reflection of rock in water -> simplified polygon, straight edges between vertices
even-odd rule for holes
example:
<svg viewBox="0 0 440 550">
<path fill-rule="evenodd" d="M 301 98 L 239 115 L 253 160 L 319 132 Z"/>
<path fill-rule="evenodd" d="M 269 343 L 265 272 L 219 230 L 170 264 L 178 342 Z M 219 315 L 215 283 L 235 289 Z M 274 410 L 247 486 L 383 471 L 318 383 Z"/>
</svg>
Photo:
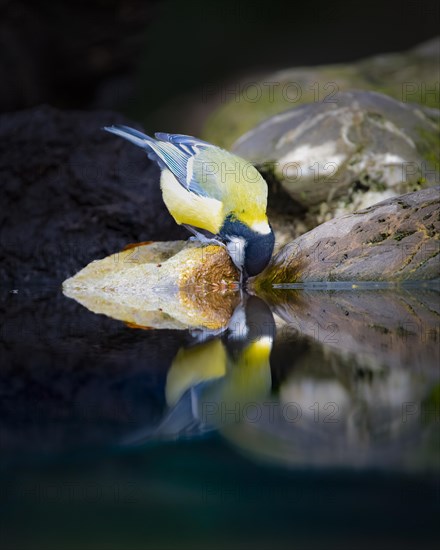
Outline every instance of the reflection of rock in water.
<svg viewBox="0 0 440 550">
<path fill-rule="evenodd" d="M 438 375 L 438 294 L 431 290 L 323 292 L 322 291 L 280 291 L 273 309 L 277 315 L 277 335 L 273 345 L 274 323 L 270 308 L 254 296 L 236 308 L 222 336 L 185 346 L 188 336 L 184 331 L 131 330 L 116 321 L 90 313 L 73 302 L 50 292 L 35 295 L 7 294 L 2 301 L 7 320 L 0 335 L 4 346 L 4 362 L 0 379 L 3 453 L 77 448 L 137 440 L 145 441 L 157 438 L 194 437 L 213 429 L 254 457 L 296 465 L 354 466 L 430 468 L 439 464 L 435 436 L 439 418 Z"/>
<path fill-rule="evenodd" d="M 427 391 L 426 379 L 421 378 L 409 370 L 395 369 L 385 372 L 370 371 L 370 376 L 360 375 L 352 369 L 357 365 L 353 362 L 338 362 L 338 370 L 333 369 L 338 357 L 332 352 L 322 358 L 328 369 L 327 378 L 314 375 L 313 367 L 308 361 L 302 365 L 284 382 L 280 392 L 280 403 L 286 407 L 289 403 L 297 404 L 301 412 L 301 416 L 294 427 L 294 431 L 305 431 L 323 441 L 330 436 L 332 441 L 328 449 L 322 448 L 333 459 L 356 463 L 371 460 L 371 455 L 380 455 L 395 451 L 395 444 L 400 449 L 406 440 L 417 436 L 420 417 L 414 410 L 415 405 L 419 407 Z M 308 444 L 314 443 L 312 437 Z"/>
<path fill-rule="evenodd" d="M 189 243 L 185 241 L 141 243 L 100 260 L 94 261 L 63 283 L 64 295 L 74 299 L 95 313 L 101 313 L 140 327 L 167 329 L 201 328 L 219 330 L 226 326 L 239 299 L 233 287 L 237 272 L 225 250 L 217 246 L 204 247 L 197 243 Z"/>
<path fill-rule="evenodd" d="M 439 401 L 433 388 L 438 387 L 439 335 L 438 294 L 430 290 L 419 291 L 321 292 L 293 291 L 286 301 L 286 291 L 280 292 L 280 303 L 274 309 L 282 318 L 272 358 L 279 365 L 283 361 L 284 367 L 278 374 L 279 399 L 273 402 L 272 414 L 266 404 L 261 403 L 262 418 L 255 423 L 243 418 L 241 424 L 224 432 L 239 446 L 254 455 L 291 464 L 426 468 L 438 468 L 439 460 L 436 430 L 440 414 Z M 299 356 L 295 353 L 301 338 L 307 342 L 302 344 L 302 352 Z"/>
<path fill-rule="evenodd" d="M 274 333 L 273 321 L 267 322 L 269 318 L 238 306 L 224 337 L 179 349 L 167 374 L 166 393 L 169 410 L 157 427 L 134 434 L 133 440 L 141 442 L 150 439 L 196 437 L 215 429 L 243 450 L 256 458 L 296 465 L 396 468 L 435 468 L 439 458 L 434 444 L 439 400 L 433 387 L 438 381 L 436 346 L 436 313 L 428 306 L 437 294 L 429 291 L 409 292 L 312 293 L 284 291 L 275 310 L 281 316 L 274 347 L 262 328 L 272 325 L 270 335 Z M 433 342 L 423 351 L 423 341 L 408 352 L 400 340 L 403 318 L 409 323 L 410 317 L 401 315 L 408 311 L 425 324 Z M 339 341 L 326 340 L 329 334 L 338 335 Z M 324 322 L 326 313 L 332 326 L 330 330 Z M 380 322 L 383 329 L 377 332 L 376 326 Z M 246 327 L 252 327 L 253 333 L 248 333 Z"/>
<path fill-rule="evenodd" d="M 280 291 L 274 309 L 275 313 L 284 321 L 279 330 L 279 336 L 288 340 L 298 334 L 305 335 L 329 348 L 334 349 L 349 361 L 352 360 L 358 370 L 364 370 L 367 377 L 369 371 L 403 367 L 422 371 L 435 377 L 435 368 L 438 363 L 438 350 L 440 335 L 440 308 L 439 293 L 433 289 L 367 290 L 360 289 L 347 291 Z"/>
<path fill-rule="evenodd" d="M 437 469 L 439 464 L 438 441 L 439 402 L 432 395 L 432 377 L 423 375 L 415 369 L 394 369 L 375 371 L 358 370 L 354 356 L 349 360 L 343 360 L 336 350 L 326 350 L 319 343 L 311 345 L 309 354 L 303 354 L 297 362 L 292 355 L 293 368 L 281 385 L 278 399 L 273 399 L 270 408 L 268 402 L 260 402 L 261 418 L 253 422 L 244 416 L 239 424 L 229 426 L 223 433 L 244 451 L 257 458 L 293 465 L 333 467 L 337 466 L 406 469 Z"/>
</svg>

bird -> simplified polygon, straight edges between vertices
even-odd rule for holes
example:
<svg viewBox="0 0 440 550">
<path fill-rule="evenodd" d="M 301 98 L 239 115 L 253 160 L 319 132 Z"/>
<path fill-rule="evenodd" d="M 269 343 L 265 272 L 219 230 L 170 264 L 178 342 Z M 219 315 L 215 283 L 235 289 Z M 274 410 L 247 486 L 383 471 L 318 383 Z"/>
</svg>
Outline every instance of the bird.
<svg viewBox="0 0 440 550">
<path fill-rule="evenodd" d="M 273 252 L 275 241 L 274 233 L 266 215 L 268 189 L 266 181 L 251 163 L 215 145 L 188 135 L 179 134 L 155 133 L 153 138 L 133 128 L 123 125 L 105 126 L 103 129 L 127 140 L 145 150 L 149 158 L 157 163 L 161 170 L 160 184 L 164 203 L 177 224 L 184 226 L 195 236 L 191 238 L 207 244 L 214 244 L 224 247 L 240 273 L 240 284 L 244 285 L 249 277 L 257 275 L 268 265 Z"/>
<path fill-rule="evenodd" d="M 215 429 L 222 429 L 246 419 L 246 412 L 250 406 L 254 409 L 253 414 L 267 404 L 272 386 L 270 356 L 276 336 L 276 324 L 270 308 L 264 301 L 256 296 L 245 294 L 230 318 L 227 329 L 220 335 L 210 336 L 202 342 L 196 340 L 180 348 L 175 356 L 167 373 L 164 391 L 166 403 L 168 408 L 158 425 L 152 428 L 137 430 L 126 439 L 126 444 L 140 444 L 148 440 L 161 439 L 191 438 L 201 436 Z"/>
</svg>

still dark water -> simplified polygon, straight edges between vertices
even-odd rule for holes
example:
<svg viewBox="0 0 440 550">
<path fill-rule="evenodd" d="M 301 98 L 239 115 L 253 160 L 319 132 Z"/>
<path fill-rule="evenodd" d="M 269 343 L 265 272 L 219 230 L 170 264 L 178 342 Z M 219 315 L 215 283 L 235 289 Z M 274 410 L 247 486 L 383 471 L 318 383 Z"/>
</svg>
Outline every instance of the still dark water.
<svg viewBox="0 0 440 550">
<path fill-rule="evenodd" d="M 2 549 L 73 549 L 114 550 L 193 548 L 207 549 L 228 548 L 382 548 L 431 548 L 438 542 L 440 421 L 439 340 L 440 305 L 438 287 L 397 289 L 280 289 L 270 305 L 251 297 L 237 309 L 229 330 L 217 335 L 177 330 L 140 329 L 92 312 L 62 294 L 59 288 L 3 289 L 1 294 L 0 439 L 0 540 Z"/>
</svg>

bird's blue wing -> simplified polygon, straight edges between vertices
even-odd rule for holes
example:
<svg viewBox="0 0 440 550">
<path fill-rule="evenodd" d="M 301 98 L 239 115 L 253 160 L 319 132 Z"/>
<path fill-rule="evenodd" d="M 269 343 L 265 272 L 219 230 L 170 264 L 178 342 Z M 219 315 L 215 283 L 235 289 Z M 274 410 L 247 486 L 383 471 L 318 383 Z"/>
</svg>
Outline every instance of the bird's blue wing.
<svg viewBox="0 0 440 550">
<path fill-rule="evenodd" d="M 216 146 L 209 143 L 191 136 L 179 134 L 155 133 L 157 147 L 161 149 L 164 155 L 163 159 L 168 168 L 172 171 L 181 185 L 192 192 L 202 196 L 208 196 L 208 194 L 194 178 L 191 159 L 202 151 Z"/>
<path fill-rule="evenodd" d="M 191 136 L 180 134 L 156 133 L 155 134 L 156 139 L 162 141 L 171 143 L 182 150 L 194 155 L 203 150 L 210 147 L 215 147 L 215 146 L 207 142 Z"/>
<path fill-rule="evenodd" d="M 183 187 L 196 194 L 202 196 L 208 196 L 207 193 L 193 177 L 192 164 L 191 159 L 201 151 L 214 146 L 206 142 L 190 136 L 178 134 L 156 133 L 154 139 L 147 135 L 139 131 L 129 127 L 120 125 L 103 128 L 110 132 L 125 138 L 136 145 L 149 151 L 149 157 L 157 161 L 161 167 L 169 169 L 174 175 Z"/>
</svg>

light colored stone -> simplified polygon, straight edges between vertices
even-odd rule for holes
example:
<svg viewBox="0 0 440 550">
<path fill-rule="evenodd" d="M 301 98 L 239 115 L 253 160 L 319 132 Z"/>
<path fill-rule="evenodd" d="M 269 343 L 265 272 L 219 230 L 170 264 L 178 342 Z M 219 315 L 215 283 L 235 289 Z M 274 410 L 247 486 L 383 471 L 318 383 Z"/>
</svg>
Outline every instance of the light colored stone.
<svg viewBox="0 0 440 550">
<path fill-rule="evenodd" d="M 132 247 L 103 259 L 92 262 L 74 276 L 63 283 L 63 291 L 66 296 L 74 299 L 95 313 L 101 313 L 141 328 L 167 328 L 172 329 L 195 328 L 206 328 L 210 330 L 218 330 L 227 324 L 238 300 L 235 290 L 238 274 L 225 250 L 217 246 L 206 246 L 182 241 L 150 243 Z"/>
<path fill-rule="evenodd" d="M 233 146 L 234 152 L 258 166 L 263 173 L 269 174 L 269 181 L 275 178 L 295 201 L 316 215 L 316 222 L 320 223 L 338 215 L 367 207 L 381 200 L 440 183 L 439 164 L 440 160 L 439 119 L 434 120 L 416 105 L 403 103 L 381 94 L 363 91 L 354 91 L 339 94 L 337 103 L 315 103 L 292 109 L 268 119 L 239 139 Z"/>
<path fill-rule="evenodd" d="M 408 51 L 400 53 L 382 54 L 351 64 L 290 68 L 266 75 L 260 79 L 251 78 L 249 82 L 243 81 L 239 83 L 240 93 L 231 97 L 211 114 L 206 123 L 203 138 L 227 148 L 242 135 L 270 116 L 310 103 L 331 103 L 338 100 L 341 93 L 349 90 L 360 89 L 381 92 L 399 101 L 418 104 L 430 108 L 439 109 L 439 95 L 440 67 L 438 62 L 440 54 L 440 38 L 435 38 Z"/>
</svg>

